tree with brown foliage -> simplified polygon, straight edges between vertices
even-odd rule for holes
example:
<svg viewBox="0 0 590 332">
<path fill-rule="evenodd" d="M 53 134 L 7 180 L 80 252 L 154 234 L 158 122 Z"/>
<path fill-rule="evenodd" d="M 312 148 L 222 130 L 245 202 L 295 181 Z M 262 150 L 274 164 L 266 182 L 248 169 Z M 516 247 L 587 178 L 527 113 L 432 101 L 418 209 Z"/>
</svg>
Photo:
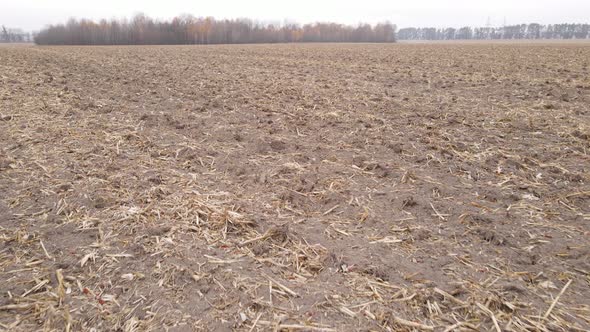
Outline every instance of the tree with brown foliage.
<svg viewBox="0 0 590 332">
<path fill-rule="evenodd" d="M 353 26 L 331 23 L 317 23 L 300 26 L 296 24 L 287 24 L 280 26 L 258 23 L 248 19 L 216 20 L 210 17 L 200 18 L 189 15 L 176 17 L 169 21 L 160 21 L 152 19 L 142 14 L 138 14 L 129 21 L 125 20 L 101 20 L 97 22 L 84 19 L 80 20 L 70 19 L 66 24 L 50 25 L 35 35 L 35 43 L 42 45 L 110 45 L 133 44 L 217 44 L 317 42 L 395 42 L 395 25 L 388 22 L 373 26 L 366 24 Z"/>
</svg>

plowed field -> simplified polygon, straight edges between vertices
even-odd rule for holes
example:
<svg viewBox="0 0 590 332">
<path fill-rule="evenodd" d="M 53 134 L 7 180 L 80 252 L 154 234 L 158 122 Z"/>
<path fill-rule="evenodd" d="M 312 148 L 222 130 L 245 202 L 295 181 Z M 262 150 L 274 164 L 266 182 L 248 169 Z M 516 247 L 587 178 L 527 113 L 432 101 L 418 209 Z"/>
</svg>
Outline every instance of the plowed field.
<svg viewBox="0 0 590 332">
<path fill-rule="evenodd" d="M 0 48 L 0 329 L 13 331 L 54 330 L 85 331 L 412 331 L 584 331 L 590 327 L 590 43 L 474 44 L 169 46 L 165 47 L 54 47 L 10 46 Z"/>
</svg>

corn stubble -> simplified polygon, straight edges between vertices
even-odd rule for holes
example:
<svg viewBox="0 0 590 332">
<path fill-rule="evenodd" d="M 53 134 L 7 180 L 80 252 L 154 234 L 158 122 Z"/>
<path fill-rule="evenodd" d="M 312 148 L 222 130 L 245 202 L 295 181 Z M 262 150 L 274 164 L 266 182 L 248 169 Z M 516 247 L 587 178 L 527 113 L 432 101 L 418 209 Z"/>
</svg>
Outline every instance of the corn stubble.
<svg viewBox="0 0 590 332">
<path fill-rule="evenodd" d="M 246 45 L 199 47 L 0 47 L 0 329 L 14 331 L 48 330 L 84 331 L 99 330 L 142 331 L 176 330 L 299 331 L 578 331 L 590 329 L 590 227 L 589 145 L 590 141 L 589 44 L 471 44 L 329 45 Z"/>
</svg>

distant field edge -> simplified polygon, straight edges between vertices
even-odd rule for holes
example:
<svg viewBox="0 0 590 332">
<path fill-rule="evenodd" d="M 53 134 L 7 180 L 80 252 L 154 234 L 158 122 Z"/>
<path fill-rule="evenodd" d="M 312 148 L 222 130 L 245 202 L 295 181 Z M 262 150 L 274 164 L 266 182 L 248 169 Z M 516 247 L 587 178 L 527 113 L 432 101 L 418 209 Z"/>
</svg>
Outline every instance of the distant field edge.
<svg viewBox="0 0 590 332">
<path fill-rule="evenodd" d="M 242 43 L 218 43 L 196 44 L 177 43 L 177 44 L 172 43 L 168 44 L 164 43 L 160 44 L 156 43 L 153 44 L 149 43 L 136 43 L 114 44 L 78 44 L 74 43 L 70 44 L 32 43 L 30 44 L 19 44 L 22 45 L 49 46 L 193 46 L 238 45 L 285 45 L 308 44 L 395 44 L 399 41 L 394 41 L 383 42 L 375 41 L 360 41 L 356 42 L 346 41 L 316 41 L 294 42 L 264 42 Z"/>
<path fill-rule="evenodd" d="M 396 42 L 402 44 L 532 44 L 541 44 L 552 43 L 556 44 L 573 43 L 586 43 L 590 44 L 590 39 L 494 39 L 490 40 L 486 39 L 479 39 L 475 40 L 471 39 L 440 40 L 413 40 L 397 39 Z"/>
</svg>

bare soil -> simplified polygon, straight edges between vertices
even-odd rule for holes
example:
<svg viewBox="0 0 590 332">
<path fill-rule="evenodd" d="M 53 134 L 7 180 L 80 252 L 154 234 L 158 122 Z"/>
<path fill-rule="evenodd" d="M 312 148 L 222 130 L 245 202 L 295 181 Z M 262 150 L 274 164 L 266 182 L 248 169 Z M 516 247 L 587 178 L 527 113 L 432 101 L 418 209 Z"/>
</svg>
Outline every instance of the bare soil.
<svg viewBox="0 0 590 332">
<path fill-rule="evenodd" d="M 168 47 L 50 47 L 8 46 L 0 48 L 0 329 L 15 331 L 194 331 L 413 331 L 581 331 L 590 329 L 590 43 L 472 44 L 172 46 Z"/>
</svg>

